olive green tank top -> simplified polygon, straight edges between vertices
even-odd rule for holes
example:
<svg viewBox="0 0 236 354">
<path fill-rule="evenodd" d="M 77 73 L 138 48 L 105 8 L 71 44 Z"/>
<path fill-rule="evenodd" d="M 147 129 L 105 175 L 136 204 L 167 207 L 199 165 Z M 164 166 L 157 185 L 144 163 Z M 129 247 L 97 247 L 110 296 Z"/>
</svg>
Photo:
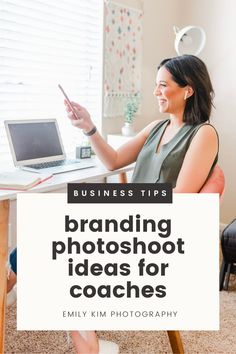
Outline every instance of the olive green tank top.
<svg viewBox="0 0 236 354">
<path fill-rule="evenodd" d="M 131 182 L 132 183 L 172 183 L 173 189 L 176 185 L 176 182 L 186 153 L 193 138 L 201 126 L 209 123 L 205 123 L 197 125 L 190 125 L 186 124 L 181 127 L 173 138 L 168 143 L 161 145 L 159 152 L 157 152 L 157 147 L 158 147 L 165 130 L 171 119 L 167 119 L 160 122 L 152 129 L 143 147 L 138 156 Z M 218 159 L 218 152 L 208 176 L 209 177 Z"/>
</svg>

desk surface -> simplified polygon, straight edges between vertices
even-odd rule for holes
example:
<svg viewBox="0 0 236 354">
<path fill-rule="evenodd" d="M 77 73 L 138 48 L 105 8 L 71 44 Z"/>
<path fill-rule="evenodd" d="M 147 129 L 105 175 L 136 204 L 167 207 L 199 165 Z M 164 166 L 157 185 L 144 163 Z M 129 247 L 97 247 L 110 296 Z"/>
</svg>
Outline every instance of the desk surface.
<svg viewBox="0 0 236 354">
<path fill-rule="evenodd" d="M 67 184 L 70 183 L 96 182 L 99 179 L 104 178 L 124 172 L 132 171 L 134 167 L 134 164 L 125 167 L 114 171 L 110 171 L 105 168 L 100 161 L 96 159 L 96 166 L 89 168 L 53 175 L 53 177 L 46 181 L 31 189 L 25 192 L 33 192 L 41 193 L 55 191 L 61 189 L 66 188 Z M 17 193 L 22 193 L 22 191 L 10 190 L 0 190 L 0 200 L 12 199 L 16 199 Z"/>
</svg>

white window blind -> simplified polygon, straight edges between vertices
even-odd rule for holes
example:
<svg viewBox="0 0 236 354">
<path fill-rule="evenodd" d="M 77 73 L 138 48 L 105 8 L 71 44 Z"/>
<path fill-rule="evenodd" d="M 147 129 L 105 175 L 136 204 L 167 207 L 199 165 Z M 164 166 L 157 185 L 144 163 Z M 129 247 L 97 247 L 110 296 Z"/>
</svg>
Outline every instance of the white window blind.
<svg viewBox="0 0 236 354">
<path fill-rule="evenodd" d="M 3 121 L 9 119 L 57 118 L 66 150 L 70 151 L 83 139 L 80 131 L 72 127 L 66 115 L 63 103 L 64 99 L 57 86 L 59 82 L 63 87 L 71 100 L 79 102 L 88 109 L 95 122 L 99 127 L 101 118 L 102 86 L 102 66 L 103 2 L 96 0 L 0 0 L 0 162 L 11 159 Z"/>
</svg>

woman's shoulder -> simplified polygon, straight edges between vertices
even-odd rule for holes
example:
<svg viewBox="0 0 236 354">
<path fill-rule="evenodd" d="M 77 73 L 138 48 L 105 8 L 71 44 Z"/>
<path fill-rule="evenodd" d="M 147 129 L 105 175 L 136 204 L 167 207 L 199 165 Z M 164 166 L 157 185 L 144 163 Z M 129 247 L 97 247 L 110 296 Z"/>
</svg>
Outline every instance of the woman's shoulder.
<svg viewBox="0 0 236 354">
<path fill-rule="evenodd" d="M 160 126 L 168 120 L 166 119 L 159 119 L 154 121 L 153 121 L 146 126 L 143 130 L 144 134 L 145 134 L 146 138 L 154 131 Z"/>
<path fill-rule="evenodd" d="M 201 149 L 201 147 L 206 147 L 204 148 L 208 150 L 211 149 L 219 151 L 219 137 L 217 131 L 214 126 L 207 122 L 206 122 L 195 127 L 193 133 L 189 142 L 189 144 L 192 148 Z"/>
<path fill-rule="evenodd" d="M 192 136 L 192 140 L 195 139 L 215 139 L 219 140 L 219 137 L 216 129 L 213 125 L 208 122 L 203 123 L 195 127 L 194 132 L 194 133 Z"/>
</svg>

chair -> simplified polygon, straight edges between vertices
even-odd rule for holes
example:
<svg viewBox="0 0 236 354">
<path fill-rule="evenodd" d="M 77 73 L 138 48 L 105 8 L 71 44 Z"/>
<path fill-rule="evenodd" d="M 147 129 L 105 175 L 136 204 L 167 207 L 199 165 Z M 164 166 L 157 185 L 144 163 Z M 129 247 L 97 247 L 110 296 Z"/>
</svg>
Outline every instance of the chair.
<svg viewBox="0 0 236 354">
<path fill-rule="evenodd" d="M 229 282 L 230 274 L 232 274 L 236 275 L 236 264 L 235 266 L 236 260 L 236 219 L 234 219 L 224 230 L 222 233 L 221 243 L 223 256 L 220 273 L 220 291 L 224 289 L 228 291 L 228 286 Z"/>
<path fill-rule="evenodd" d="M 224 174 L 220 167 L 216 165 L 212 173 L 205 183 L 203 187 L 201 189 L 199 193 L 218 193 L 221 201 L 225 186 L 225 181 Z M 173 331 L 167 331 L 168 336 L 171 347 L 174 354 L 183 354 L 184 350 L 180 334 L 180 333 L 181 332 L 172 330 Z M 122 172 L 119 176 L 119 182 L 122 183 L 127 183 L 127 178 L 126 173 Z"/>
<path fill-rule="evenodd" d="M 225 179 L 224 174 L 222 170 L 219 166 L 220 165 L 216 165 L 212 173 L 203 186 L 199 193 L 218 193 L 221 201 L 224 192 L 225 186 Z"/>
<path fill-rule="evenodd" d="M 225 186 L 225 179 L 224 174 L 220 167 L 217 165 L 216 165 L 213 171 L 213 172 L 200 191 L 200 193 L 217 193 L 219 194 L 220 202 L 221 202 L 224 192 Z M 222 262 L 222 250 L 221 243 L 219 247 L 220 252 L 219 259 L 219 264 L 223 263 Z M 220 279 L 221 279 L 221 275 L 220 274 Z M 220 280 L 220 285 L 221 283 L 221 281 Z"/>
</svg>

